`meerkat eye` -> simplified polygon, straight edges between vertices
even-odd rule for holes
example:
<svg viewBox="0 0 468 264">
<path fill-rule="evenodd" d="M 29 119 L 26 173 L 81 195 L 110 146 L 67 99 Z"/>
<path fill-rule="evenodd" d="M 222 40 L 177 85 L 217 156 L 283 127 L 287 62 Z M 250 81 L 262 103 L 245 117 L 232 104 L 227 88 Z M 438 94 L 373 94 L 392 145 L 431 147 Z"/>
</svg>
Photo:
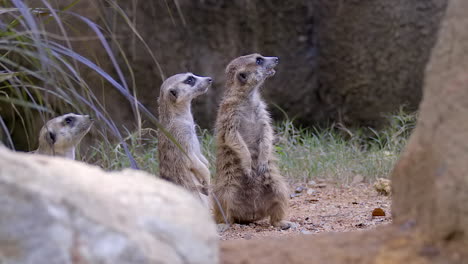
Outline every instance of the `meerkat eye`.
<svg viewBox="0 0 468 264">
<path fill-rule="evenodd" d="M 64 124 L 71 125 L 72 125 L 74 121 L 74 118 L 72 117 L 66 117 L 64 121 L 66 123 Z"/>
<path fill-rule="evenodd" d="M 186 84 L 193 86 L 195 84 L 196 80 L 193 76 L 189 76 L 184 82 Z"/>
<path fill-rule="evenodd" d="M 263 65 L 264 61 L 264 59 L 260 57 L 259 56 L 256 60 L 256 64 L 259 65 Z"/>
</svg>

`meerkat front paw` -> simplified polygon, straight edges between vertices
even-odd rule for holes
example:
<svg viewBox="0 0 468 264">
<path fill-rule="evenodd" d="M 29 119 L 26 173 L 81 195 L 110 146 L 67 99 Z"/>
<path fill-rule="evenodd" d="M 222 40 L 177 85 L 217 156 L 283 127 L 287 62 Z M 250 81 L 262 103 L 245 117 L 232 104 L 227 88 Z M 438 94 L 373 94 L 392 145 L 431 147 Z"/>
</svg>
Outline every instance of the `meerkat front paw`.
<svg viewBox="0 0 468 264">
<path fill-rule="evenodd" d="M 243 162 L 242 168 L 244 173 L 247 177 L 251 177 L 252 173 L 252 166 L 251 162 Z"/>
<path fill-rule="evenodd" d="M 264 162 L 260 163 L 259 163 L 257 167 L 257 173 L 259 174 L 263 174 L 267 172 L 268 168 L 268 163 L 266 162 L 262 163 Z"/>
</svg>

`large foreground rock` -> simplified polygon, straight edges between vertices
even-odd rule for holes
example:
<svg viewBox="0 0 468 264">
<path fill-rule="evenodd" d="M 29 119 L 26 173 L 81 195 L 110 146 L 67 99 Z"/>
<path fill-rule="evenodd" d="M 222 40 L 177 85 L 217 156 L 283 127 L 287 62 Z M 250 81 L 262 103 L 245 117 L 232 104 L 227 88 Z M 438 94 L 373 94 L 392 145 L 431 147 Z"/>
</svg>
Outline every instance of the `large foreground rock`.
<svg viewBox="0 0 468 264">
<path fill-rule="evenodd" d="M 5 264 L 21 263 L 27 264 L 98 263 L 116 264 L 121 263 L 217 263 L 218 253 L 216 230 L 209 213 L 199 202 L 188 193 L 180 188 L 144 173 L 129 170 L 113 173 L 107 173 L 98 168 L 67 160 L 35 155 L 14 153 L 0 146 L 0 263 Z"/>
</svg>

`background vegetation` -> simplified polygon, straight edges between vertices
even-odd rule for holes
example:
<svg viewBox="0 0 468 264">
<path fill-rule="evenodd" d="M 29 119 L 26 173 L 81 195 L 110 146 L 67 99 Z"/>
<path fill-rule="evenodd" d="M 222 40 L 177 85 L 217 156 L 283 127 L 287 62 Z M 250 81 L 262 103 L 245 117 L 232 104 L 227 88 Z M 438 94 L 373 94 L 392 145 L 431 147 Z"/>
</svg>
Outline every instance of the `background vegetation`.
<svg viewBox="0 0 468 264">
<path fill-rule="evenodd" d="M 174 65 L 167 61 L 161 65 L 155 53 L 163 51 L 154 49 L 155 40 L 139 32 L 138 13 L 144 4 L 137 6 L 136 0 L 125 3 L 112 0 L 93 2 L 82 0 L 56 2 L 15 0 L 0 0 L 0 140 L 12 149 L 33 150 L 37 144 L 37 134 L 41 126 L 52 117 L 69 112 L 90 114 L 97 119 L 96 125 L 81 147 L 81 159 L 109 170 L 119 169 L 127 167 L 140 168 L 157 174 L 157 140 L 155 130 L 158 126 L 154 105 L 141 102 L 148 100 L 147 91 L 153 89 L 155 101 L 159 84 L 165 76 L 164 67 L 169 67 L 171 72 Z M 346 116 L 340 110 L 335 121 L 322 122 L 331 116 L 320 114 L 324 119 L 315 125 L 294 121 L 288 118 L 286 112 L 296 117 L 298 112 L 294 110 L 284 112 L 278 107 L 272 107 L 275 113 L 285 113 L 283 121 L 276 124 L 277 139 L 276 148 L 283 173 L 293 180 L 305 180 L 319 177 L 334 178 L 349 181 L 355 174 L 371 179 L 386 176 L 398 156 L 414 124 L 416 117 L 403 111 L 386 116 L 388 126 L 378 130 L 365 126 L 348 128 Z M 210 21 L 199 21 L 189 14 L 185 15 L 178 1 L 166 1 L 161 14 L 169 12 L 172 25 L 181 28 L 177 35 L 187 32 L 187 23 L 197 23 L 194 28 L 204 25 Z M 205 153 L 213 165 L 215 141 L 210 130 L 199 128 Z M 292 90 L 286 89 L 292 94 L 303 97 L 304 93 L 316 96 L 324 91 L 312 91 L 317 83 L 311 83 L 309 78 Z M 138 59 L 143 53 L 147 59 L 143 65 L 149 65 L 155 80 L 148 85 L 142 85 L 140 81 L 142 63 Z M 195 6 L 196 12 L 207 12 L 204 1 L 182 2 L 183 7 Z M 210 113 L 216 108 L 215 99 L 219 96 L 220 90 L 215 88 L 216 96 L 206 95 L 212 103 L 203 105 L 211 108 Z M 222 61 L 215 56 L 209 59 L 218 62 L 203 64 L 219 70 L 218 63 L 231 58 L 225 55 Z M 303 65 L 296 65 L 301 74 L 319 70 L 318 65 L 308 68 Z M 216 7 L 222 14 L 231 8 L 242 8 L 234 1 L 232 6 Z M 303 3 L 297 0 L 293 10 L 283 12 L 296 12 Z M 281 107 L 289 105 L 295 98 L 287 97 Z M 270 86 L 283 87 L 285 83 L 281 80 Z M 320 0 L 310 10 L 321 10 Z M 232 28 L 248 35 L 249 29 Z M 271 46 L 260 47 L 256 44 L 257 49 L 274 50 Z M 278 38 L 283 40 L 282 29 L 278 28 Z M 195 113 L 197 118 L 205 115 L 198 109 Z M 307 42 L 315 51 L 317 42 Z M 277 89 L 266 90 L 267 96 L 271 100 L 271 92 Z M 211 44 L 200 41 L 201 45 L 214 48 Z M 129 10 L 129 3 L 135 5 L 135 10 Z M 161 39 L 161 47 L 169 48 Z M 292 76 L 289 68 L 284 75 Z M 248 12 L 263 12 L 251 8 Z M 296 94 L 295 88 L 304 89 Z M 158 21 L 163 25 L 167 25 L 167 21 Z M 433 6 L 432 12 L 437 12 L 437 8 Z M 323 18 L 328 15 L 318 12 Z M 176 46 L 185 42 L 181 39 Z M 322 103 L 323 109 L 330 109 Z M 392 67 L 398 67 L 400 61 Z M 182 66 L 181 71 L 188 67 Z"/>
<path fill-rule="evenodd" d="M 123 51 L 115 52 L 111 45 L 120 46 L 108 24 L 99 25 L 85 17 L 69 11 L 81 1 L 76 0 L 59 9 L 53 8 L 48 1 L 35 1 L 41 3 L 29 3 L 39 8 L 30 8 L 24 0 L 2 0 L 0 11 L 0 115 L 1 140 L 14 150 L 18 143 L 26 143 L 20 149 L 32 150 L 37 143 L 38 130 L 49 119 L 62 113 L 73 112 L 90 114 L 97 119 L 96 127 L 93 131 L 96 137 L 111 145 L 109 138 L 119 140 L 132 168 L 137 166 L 121 134 L 122 129 L 120 124 L 116 124 L 106 109 L 105 92 L 99 97 L 91 87 L 89 78 L 83 77 L 83 72 L 92 72 L 94 83 L 98 80 L 120 94 L 132 108 L 137 131 L 141 131 L 142 115 L 154 125 L 158 125 L 156 117 L 137 100 L 135 87 L 131 86 L 134 81 L 132 73 L 129 80 L 123 73 L 122 65 L 117 62 L 117 56 L 125 61 L 126 55 Z M 106 61 L 112 65 L 112 75 L 101 68 L 98 61 L 85 57 L 76 51 L 79 45 L 81 50 L 88 48 L 86 41 L 90 39 L 97 40 L 100 44 L 98 53 L 107 55 Z M 124 21 L 129 21 L 128 27 L 133 28 L 128 18 L 114 1 L 105 1 Z M 93 36 L 77 36 L 76 29 L 79 25 L 87 27 Z M 123 65 L 131 73 L 131 67 L 128 63 Z M 138 32 L 134 31 L 134 35 L 138 36 Z"/>
<path fill-rule="evenodd" d="M 291 182 L 300 182 L 318 179 L 336 180 L 341 183 L 349 183 L 357 175 L 361 175 L 363 179 L 370 182 L 379 177 L 387 177 L 405 144 L 416 122 L 416 114 L 407 114 L 403 110 L 388 117 L 390 124 L 385 130 L 377 131 L 367 127 L 357 130 L 350 130 L 338 125 L 333 125 L 327 128 L 298 128 L 289 120 L 279 123 L 275 126 L 276 134 L 275 150 L 279 159 L 279 164 L 282 172 Z M 128 136 L 125 140 L 130 147 L 130 151 L 135 158 L 139 167 L 156 175 L 158 174 L 157 146 L 156 130 L 144 129 L 141 134 L 135 133 Z M 83 160 L 96 164 L 108 170 L 118 170 L 130 166 L 121 143 L 113 145 L 103 142 L 95 146 L 91 147 L 83 157 Z M 200 140 L 205 155 L 214 167 L 216 142 L 211 132 L 204 129 L 199 129 Z M 211 167 L 213 176 L 215 169 Z"/>
</svg>

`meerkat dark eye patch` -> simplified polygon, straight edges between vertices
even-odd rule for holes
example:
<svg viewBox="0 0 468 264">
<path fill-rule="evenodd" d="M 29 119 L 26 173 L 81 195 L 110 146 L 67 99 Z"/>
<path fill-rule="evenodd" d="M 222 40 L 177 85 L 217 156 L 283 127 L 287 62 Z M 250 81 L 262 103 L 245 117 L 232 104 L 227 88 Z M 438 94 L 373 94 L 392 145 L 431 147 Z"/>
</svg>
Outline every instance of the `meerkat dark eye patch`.
<svg viewBox="0 0 468 264">
<path fill-rule="evenodd" d="M 64 120 L 64 122 L 66 125 L 73 126 L 74 122 L 75 122 L 75 118 L 73 117 L 66 117 Z"/>
<path fill-rule="evenodd" d="M 264 59 L 260 57 L 259 57 L 257 58 L 256 59 L 256 64 L 261 66 L 262 64 L 263 66 L 264 60 Z"/>
<path fill-rule="evenodd" d="M 178 95 L 178 91 L 176 89 L 172 89 L 170 90 L 169 91 L 169 95 L 171 100 L 174 101 L 177 99 Z"/>
<path fill-rule="evenodd" d="M 238 74 L 237 77 L 239 81 L 243 84 L 247 82 L 247 79 L 248 73 L 242 72 Z"/>
<path fill-rule="evenodd" d="M 56 137 L 55 133 L 49 131 L 47 134 L 46 139 L 48 143 L 53 144 L 56 142 Z"/>
<path fill-rule="evenodd" d="M 192 86 L 196 83 L 196 79 L 192 76 L 189 76 L 184 82 L 184 83 Z"/>
</svg>

